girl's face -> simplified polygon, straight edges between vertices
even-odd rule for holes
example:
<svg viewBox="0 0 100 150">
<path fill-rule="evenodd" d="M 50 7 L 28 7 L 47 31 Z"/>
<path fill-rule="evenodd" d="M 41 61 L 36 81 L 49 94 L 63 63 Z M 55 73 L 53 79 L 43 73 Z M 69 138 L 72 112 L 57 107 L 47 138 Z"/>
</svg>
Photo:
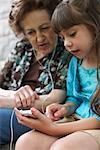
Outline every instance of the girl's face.
<svg viewBox="0 0 100 150">
<path fill-rule="evenodd" d="M 77 25 L 70 27 L 72 28 L 62 30 L 60 33 L 61 36 L 64 40 L 64 44 L 67 50 L 71 52 L 74 55 L 80 59 L 91 57 L 91 55 L 93 55 L 94 50 L 93 46 L 94 42 L 94 35 L 92 30 L 88 28 L 87 27 L 86 25 L 82 24 L 78 25 Z"/>
<path fill-rule="evenodd" d="M 34 48 L 40 52 L 41 53 L 45 55 L 51 52 L 56 45 L 56 35 L 52 29 L 51 27 L 51 23 L 50 18 L 46 10 L 35 10 L 27 14 L 22 22 L 23 28 L 24 28 L 24 32 L 26 36 Z"/>
</svg>

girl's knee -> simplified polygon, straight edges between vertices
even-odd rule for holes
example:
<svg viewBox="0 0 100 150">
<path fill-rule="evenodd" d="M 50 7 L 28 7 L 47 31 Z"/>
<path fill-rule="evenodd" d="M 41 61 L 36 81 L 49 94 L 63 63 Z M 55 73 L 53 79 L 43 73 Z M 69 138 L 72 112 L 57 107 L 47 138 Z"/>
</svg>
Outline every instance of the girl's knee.
<svg viewBox="0 0 100 150">
<path fill-rule="evenodd" d="M 17 141 L 16 144 L 15 150 L 20 150 L 27 149 L 31 150 L 42 149 L 44 148 L 40 148 L 44 146 L 44 144 L 40 145 L 42 144 L 40 143 L 44 143 L 44 141 L 45 140 L 42 140 L 42 139 L 41 136 L 42 138 L 41 133 L 36 132 L 33 130 L 31 131 L 26 133 L 21 136 L 20 137 Z M 42 141 L 43 141 L 43 142 L 41 142 Z"/>
<path fill-rule="evenodd" d="M 62 142 L 55 141 L 57 142 L 53 143 L 51 147 L 50 146 L 50 150 L 69 150 L 65 147 L 64 146 L 62 143 Z"/>
<path fill-rule="evenodd" d="M 28 133 L 26 133 L 20 136 L 16 143 L 15 150 L 21 150 L 29 148 L 29 147 L 31 144 L 31 142 L 35 142 L 33 141 L 35 140 L 31 139 L 31 135 L 29 131 Z"/>
<path fill-rule="evenodd" d="M 28 138 L 25 134 L 21 136 L 20 136 L 17 141 L 16 143 L 15 150 L 25 149 L 24 148 L 25 145 L 26 147 L 26 142 L 28 144 L 27 140 L 28 142 Z"/>
</svg>

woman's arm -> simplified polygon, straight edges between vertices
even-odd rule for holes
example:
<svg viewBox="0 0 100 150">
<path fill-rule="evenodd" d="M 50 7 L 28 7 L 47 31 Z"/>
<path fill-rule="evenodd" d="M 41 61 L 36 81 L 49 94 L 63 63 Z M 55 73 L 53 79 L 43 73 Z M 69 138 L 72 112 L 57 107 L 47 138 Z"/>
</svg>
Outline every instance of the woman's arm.
<svg viewBox="0 0 100 150">
<path fill-rule="evenodd" d="M 46 107 L 47 106 L 53 103 L 63 103 L 65 100 L 66 96 L 66 92 L 64 90 L 58 89 L 54 89 L 48 94 L 39 96 L 39 100 L 34 101 L 34 102 L 33 106 L 39 110 L 43 112 L 45 111 Z"/>
<path fill-rule="evenodd" d="M 17 107 L 18 108 L 28 108 L 32 107 L 35 100 L 36 98 L 37 100 L 38 94 L 37 96 L 36 92 L 33 91 L 30 86 L 26 85 L 26 86 L 21 87 L 17 90 L 16 91 L 8 90 L 0 89 L 0 107 L 11 108 Z"/>
<path fill-rule="evenodd" d="M 14 100 L 14 96 L 13 98 L 14 92 L 14 91 L 9 90 L 5 90 L 0 88 L 0 108 L 4 107 L 7 108 L 11 108 L 16 107 L 16 102 Z"/>
<path fill-rule="evenodd" d="M 18 108 L 29 108 L 33 106 L 41 111 L 45 111 L 46 106 L 50 104 L 55 102 L 60 103 L 61 103 L 65 100 L 66 94 L 67 93 L 63 90 L 57 89 L 52 90 L 49 94 L 45 95 L 38 96 L 30 87 L 30 86 L 26 85 L 28 86 L 25 86 L 20 88 L 16 91 L 6 90 L 0 89 L 0 107 L 11 108 L 17 107 Z"/>
</svg>

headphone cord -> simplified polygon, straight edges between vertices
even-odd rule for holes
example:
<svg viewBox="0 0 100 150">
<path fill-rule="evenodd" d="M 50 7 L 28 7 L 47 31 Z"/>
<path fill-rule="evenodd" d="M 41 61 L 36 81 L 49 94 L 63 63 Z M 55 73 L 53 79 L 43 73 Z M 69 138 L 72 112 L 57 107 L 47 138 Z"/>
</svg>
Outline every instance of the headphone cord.
<svg viewBox="0 0 100 150">
<path fill-rule="evenodd" d="M 52 55 L 52 56 L 49 62 L 48 66 L 49 67 L 44 69 L 48 72 L 51 82 L 52 86 L 52 89 L 54 89 L 54 83 L 50 69 L 51 65 L 51 61 L 53 60 L 55 53 L 56 50 L 54 48 Z M 44 66 L 42 64 L 37 58 L 35 50 L 33 50 L 34 54 L 35 57 L 37 61 L 42 68 L 44 68 Z"/>
<path fill-rule="evenodd" d="M 10 150 L 12 150 L 13 146 L 13 119 L 14 113 L 14 109 L 13 109 L 11 114 L 10 125 L 11 136 L 10 145 Z"/>
<path fill-rule="evenodd" d="M 51 81 L 52 87 L 52 91 L 54 88 L 54 83 L 52 75 L 50 70 L 51 64 L 52 59 L 53 60 L 55 53 L 56 49 L 54 49 L 51 57 L 49 62 L 47 70 L 45 67 L 45 69 L 48 73 Z M 41 108 L 43 115 L 45 113 L 44 108 L 44 103 L 48 100 L 49 96 L 48 94 L 47 97 L 43 100 Z M 34 54 L 34 55 L 37 61 L 42 68 L 44 68 L 44 67 L 41 62 L 37 59 L 36 52 L 34 51 L 33 50 Z"/>
</svg>

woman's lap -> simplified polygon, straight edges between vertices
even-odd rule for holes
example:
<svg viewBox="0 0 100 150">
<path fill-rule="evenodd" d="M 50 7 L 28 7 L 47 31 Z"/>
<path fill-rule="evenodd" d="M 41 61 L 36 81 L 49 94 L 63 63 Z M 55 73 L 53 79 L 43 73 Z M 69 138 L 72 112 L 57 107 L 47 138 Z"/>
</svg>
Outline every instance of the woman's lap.
<svg viewBox="0 0 100 150">
<path fill-rule="evenodd" d="M 15 113 L 14 114 L 13 109 L 4 108 L 0 108 L 0 144 L 6 144 L 10 143 L 11 139 L 11 115 L 12 117 L 12 121 L 13 131 L 14 139 L 13 137 L 14 143 L 18 138 L 19 136 L 26 132 L 30 131 L 32 129 L 26 128 L 28 127 L 22 126 L 22 125 L 18 123 Z M 13 112 L 13 117 L 12 115 Z"/>
</svg>

